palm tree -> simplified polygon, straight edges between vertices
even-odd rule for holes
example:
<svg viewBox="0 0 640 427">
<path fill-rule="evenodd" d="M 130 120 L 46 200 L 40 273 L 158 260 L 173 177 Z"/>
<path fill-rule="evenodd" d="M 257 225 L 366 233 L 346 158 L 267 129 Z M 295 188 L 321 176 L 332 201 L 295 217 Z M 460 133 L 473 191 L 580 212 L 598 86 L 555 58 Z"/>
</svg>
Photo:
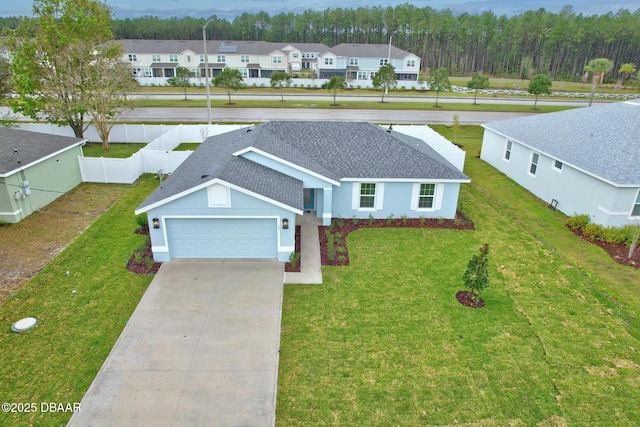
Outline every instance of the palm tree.
<svg viewBox="0 0 640 427">
<path fill-rule="evenodd" d="M 596 89 L 597 84 L 599 80 L 602 80 L 603 76 L 612 69 L 613 63 L 609 60 L 605 58 L 597 58 L 591 60 L 583 69 L 591 76 L 592 80 L 592 88 L 590 101 L 588 106 L 592 106 L 592 102 Z"/>
<path fill-rule="evenodd" d="M 619 72 L 622 73 L 622 86 L 624 86 L 625 80 L 632 74 L 636 72 L 636 65 L 633 63 L 625 63 L 620 67 Z"/>
</svg>

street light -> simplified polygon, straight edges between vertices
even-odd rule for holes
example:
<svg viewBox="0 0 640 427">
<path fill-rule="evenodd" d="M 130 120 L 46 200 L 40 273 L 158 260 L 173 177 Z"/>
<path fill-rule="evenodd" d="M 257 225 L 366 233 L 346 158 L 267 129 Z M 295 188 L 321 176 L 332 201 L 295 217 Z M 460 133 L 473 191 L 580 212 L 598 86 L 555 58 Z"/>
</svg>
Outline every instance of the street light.
<svg viewBox="0 0 640 427">
<path fill-rule="evenodd" d="M 393 35 L 394 35 L 398 32 L 397 31 L 396 29 L 391 35 L 389 39 L 388 54 L 387 61 L 387 65 L 391 64 L 390 63 L 390 54 L 392 41 Z M 385 88 L 385 97 L 388 93 L 388 84 Z"/>
<path fill-rule="evenodd" d="M 207 46 L 206 37 L 206 28 L 208 24 L 213 20 L 209 19 L 203 27 L 203 41 L 204 49 L 205 71 L 206 90 L 207 102 L 207 109 L 208 125 L 211 125 L 211 115 L 210 94 L 209 71 L 208 64 Z"/>
</svg>

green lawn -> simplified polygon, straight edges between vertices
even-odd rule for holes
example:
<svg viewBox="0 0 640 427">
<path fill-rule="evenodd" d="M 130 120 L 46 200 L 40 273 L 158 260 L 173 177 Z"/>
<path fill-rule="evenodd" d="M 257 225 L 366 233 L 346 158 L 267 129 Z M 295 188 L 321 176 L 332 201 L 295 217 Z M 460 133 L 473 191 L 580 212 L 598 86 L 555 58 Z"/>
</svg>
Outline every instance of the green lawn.
<svg viewBox="0 0 640 427">
<path fill-rule="evenodd" d="M 53 426 L 66 425 L 71 413 L 43 413 L 39 410 L 41 402 L 80 402 L 110 351 L 153 276 L 132 274 L 126 270 L 126 262 L 134 250 L 144 242 L 144 237 L 133 233 L 137 226 L 133 211 L 158 184 L 152 176 L 142 176 L 122 197 L 21 290 L 1 305 L 0 322 L 3 326 L 0 332 L 0 388 L 3 402 L 37 403 L 37 413 L 0 413 L 0 426 Z M 19 334 L 10 331 L 10 325 L 18 319 L 32 316 L 38 318 L 38 325 L 35 329 Z"/>
<path fill-rule="evenodd" d="M 277 425 L 445 425 L 464 423 L 471 425 L 634 425 L 640 417 L 640 339 L 637 326 L 639 272 L 602 258 L 600 252 L 563 229 L 563 214 L 546 210 L 546 206 L 474 157 L 479 150 L 478 128 L 465 128 L 466 134 L 458 138 L 468 151 L 466 170 L 474 184 L 463 186 L 460 200 L 463 210 L 476 223 L 476 231 L 405 229 L 364 229 L 350 234 L 347 239 L 351 263 L 350 267 L 323 267 L 323 286 L 289 285 L 285 287 L 282 328 L 277 415 Z M 487 306 L 481 309 L 464 308 L 454 298 L 469 259 L 485 241 L 491 247 L 491 286 L 484 295 Z M 581 248 L 594 256 L 577 265 L 564 251 L 564 244 Z M 629 301 L 623 289 L 628 277 L 633 279 L 635 298 Z M 609 282 L 596 267 L 602 265 L 613 273 Z"/>
<path fill-rule="evenodd" d="M 94 157 L 117 158 L 127 158 L 143 148 L 148 144 L 144 143 L 110 143 L 108 152 L 103 149 L 102 143 L 87 143 L 83 148 L 84 157 Z"/>
<path fill-rule="evenodd" d="M 180 144 L 172 150 L 175 151 L 193 151 L 197 149 L 201 144 L 202 143 L 192 142 L 186 142 Z"/>
<path fill-rule="evenodd" d="M 534 110 L 534 102 L 533 98 L 527 103 L 514 105 L 508 104 L 491 104 L 493 98 L 483 98 L 479 95 L 475 106 L 472 99 L 467 103 L 447 103 L 440 99 L 437 110 L 434 106 L 436 101 L 424 102 L 407 102 L 397 101 L 387 97 L 384 103 L 380 102 L 380 98 L 352 101 L 343 100 L 339 94 L 336 99 L 337 105 L 332 105 L 334 101 L 330 98 L 320 101 L 311 101 L 285 97 L 285 101 L 241 99 L 232 97 L 232 105 L 227 104 L 227 98 L 210 100 L 212 108 L 270 108 L 356 109 L 393 110 L 410 110 L 483 111 L 508 112 L 522 112 L 539 113 L 561 111 L 576 107 L 551 105 L 540 105 Z M 206 100 L 193 100 L 181 101 L 162 99 L 136 100 L 136 107 L 152 108 L 157 107 L 197 107 L 202 108 L 206 107 Z"/>
</svg>

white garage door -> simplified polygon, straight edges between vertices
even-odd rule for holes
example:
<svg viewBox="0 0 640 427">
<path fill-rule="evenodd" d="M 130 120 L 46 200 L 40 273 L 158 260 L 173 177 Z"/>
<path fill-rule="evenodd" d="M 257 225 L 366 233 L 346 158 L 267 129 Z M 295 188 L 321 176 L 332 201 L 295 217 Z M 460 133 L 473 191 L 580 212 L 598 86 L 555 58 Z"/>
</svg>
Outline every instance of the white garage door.
<svg viewBox="0 0 640 427">
<path fill-rule="evenodd" d="M 275 219 L 198 219 L 167 219 L 167 234 L 170 253 L 172 258 L 277 258 L 277 223 Z"/>
</svg>

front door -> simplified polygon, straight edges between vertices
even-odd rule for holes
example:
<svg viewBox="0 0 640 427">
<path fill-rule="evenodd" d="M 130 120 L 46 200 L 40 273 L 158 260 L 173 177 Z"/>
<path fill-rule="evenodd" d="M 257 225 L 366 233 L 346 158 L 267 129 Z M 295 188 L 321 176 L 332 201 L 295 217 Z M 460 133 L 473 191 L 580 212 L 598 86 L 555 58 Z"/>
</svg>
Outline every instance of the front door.
<svg viewBox="0 0 640 427">
<path fill-rule="evenodd" d="M 304 210 L 307 211 L 314 210 L 315 208 L 315 203 L 314 205 L 315 197 L 315 190 L 312 188 L 304 188 L 303 190 Z"/>
</svg>

